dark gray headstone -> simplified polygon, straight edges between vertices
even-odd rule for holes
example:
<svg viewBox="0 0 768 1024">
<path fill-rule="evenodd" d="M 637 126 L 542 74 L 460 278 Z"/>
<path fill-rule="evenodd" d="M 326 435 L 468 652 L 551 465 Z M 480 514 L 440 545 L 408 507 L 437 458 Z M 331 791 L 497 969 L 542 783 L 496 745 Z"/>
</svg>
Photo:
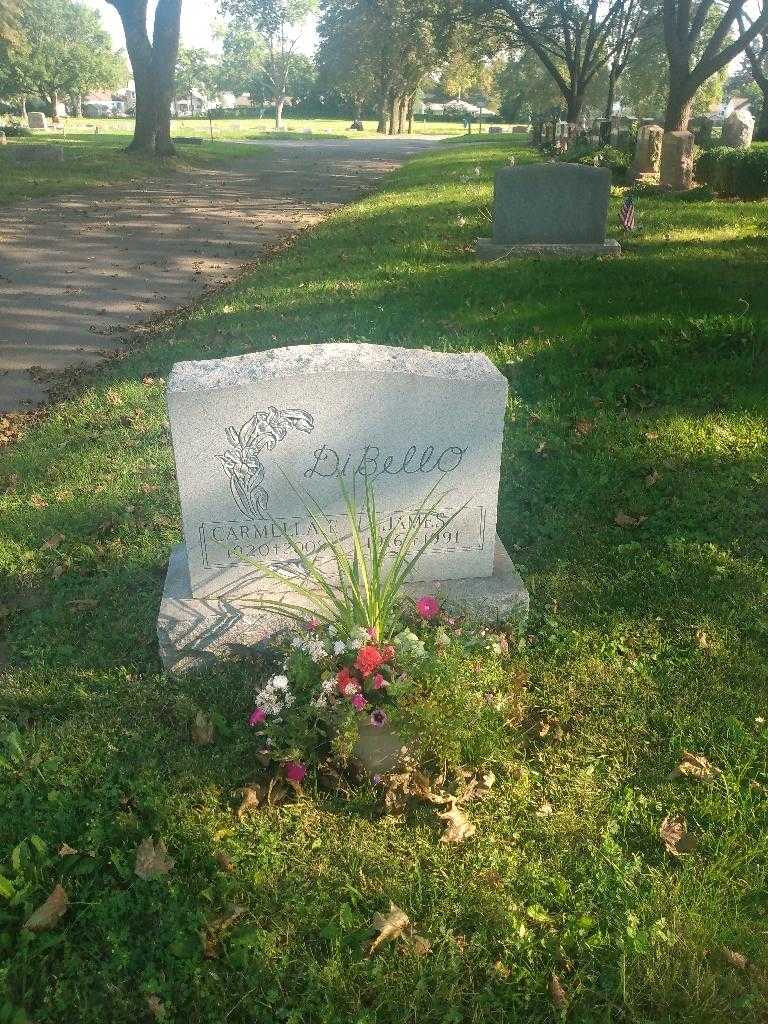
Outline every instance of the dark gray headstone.
<svg viewBox="0 0 768 1024">
<path fill-rule="evenodd" d="M 565 163 L 539 163 L 500 169 L 496 174 L 493 221 L 493 243 L 498 245 L 537 244 L 603 243 L 605 238 L 611 179 L 610 169 Z"/>
<path fill-rule="evenodd" d="M 18 144 L 10 148 L 9 154 L 16 163 L 46 162 L 64 162 L 64 146 L 56 145 Z"/>
</svg>

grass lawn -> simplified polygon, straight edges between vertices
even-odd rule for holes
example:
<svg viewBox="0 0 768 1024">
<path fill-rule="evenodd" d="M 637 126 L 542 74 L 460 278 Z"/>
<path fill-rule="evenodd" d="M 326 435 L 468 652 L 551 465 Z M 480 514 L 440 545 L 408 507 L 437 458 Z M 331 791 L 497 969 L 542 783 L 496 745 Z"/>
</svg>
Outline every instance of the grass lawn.
<svg viewBox="0 0 768 1024">
<path fill-rule="evenodd" d="M 4 675 L 0 704 L 0 992 L 0 1019 L 83 1024 L 159 1019 L 188 1023 L 511 1024 L 515 1022 L 758 1024 L 768 1013 L 768 655 L 766 538 L 768 485 L 768 204 L 639 197 L 639 225 L 619 261 L 477 263 L 472 239 L 488 232 L 492 173 L 509 151 L 509 139 L 439 147 L 394 174 L 380 192 L 337 212 L 272 263 L 198 308 L 106 372 L 1 454 Z M 560 722 L 539 740 L 512 729 L 493 755 L 497 786 L 472 812 L 478 834 L 457 849 L 440 845 L 432 811 L 382 818 L 368 789 L 346 799 L 313 788 L 297 803 L 236 820 L 234 790 L 258 775 L 248 731 L 255 667 L 172 681 L 159 672 L 153 633 L 167 551 L 181 536 L 162 380 L 178 358 L 227 356 L 257 347 L 335 339 L 486 352 L 510 379 L 499 529 L 532 593 L 529 634 L 506 668 L 511 687 L 525 683 L 525 710 Z M 366 959 L 371 919 L 392 900 L 433 944 L 423 958 L 393 945 Z M 147 882 L 133 876 L 135 848 L 147 836 L 164 839 L 176 865 L 165 879 Z M 54 931 L 32 936 L 19 926 L 59 882 L 73 905 Z M 668 813 L 684 815 L 698 848 L 678 860 L 665 853 L 657 830 Z M 684 749 L 703 754 L 721 770 L 713 781 L 668 780 Z M 206 958 L 199 934 L 232 901 L 247 909 Z M 215 717 L 218 736 L 214 746 L 194 746 L 189 727 L 199 709 Z M 549 983 L 554 971 L 566 992 L 566 1006 L 554 1005 Z M 58 856 L 64 842 L 79 853 Z"/>
<path fill-rule="evenodd" d="M 158 158 L 125 152 L 129 133 L 113 131 L 114 122 L 102 123 L 99 135 L 85 129 L 75 130 L 70 126 L 68 132 L 8 139 L 8 144 L 0 150 L 0 206 L 19 201 L 88 188 L 116 184 L 128 184 L 150 177 L 157 177 L 196 167 L 211 166 L 221 161 L 254 156 L 256 150 L 228 141 L 216 141 L 203 146 L 179 147 L 178 155 L 172 158 Z M 18 164 L 11 159 L 12 147 L 43 143 L 64 146 L 64 162 Z"/>
</svg>

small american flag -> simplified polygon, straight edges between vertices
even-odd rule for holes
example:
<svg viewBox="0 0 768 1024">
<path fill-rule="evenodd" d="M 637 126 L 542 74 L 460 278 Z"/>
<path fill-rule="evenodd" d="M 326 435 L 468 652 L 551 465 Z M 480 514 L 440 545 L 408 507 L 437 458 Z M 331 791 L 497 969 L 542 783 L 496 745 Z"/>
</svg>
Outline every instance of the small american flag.
<svg viewBox="0 0 768 1024">
<path fill-rule="evenodd" d="M 635 210 L 634 198 L 628 194 L 624 198 L 619 214 L 619 220 L 622 227 L 626 232 L 634 231 L 636 227 Z"/>
</svg>

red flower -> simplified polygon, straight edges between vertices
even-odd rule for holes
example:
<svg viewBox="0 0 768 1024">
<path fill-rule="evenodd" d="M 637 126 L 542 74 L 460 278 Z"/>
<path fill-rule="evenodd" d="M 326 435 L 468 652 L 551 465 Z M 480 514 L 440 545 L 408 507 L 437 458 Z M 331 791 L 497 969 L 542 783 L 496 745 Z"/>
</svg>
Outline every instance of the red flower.
<svg viewBox="0 0 768 1024">
<path fill-rule="evenodd" d="M 395 649 L 392 645 L 388 645 L 383 648 L 382 653 L 382 658 L 384 663 L 389 663 L 394 659 L 395 655 Z"/>
<path fill-rule="evenodd" d="M 439 602 L 433 597 L 429 596 L 422 596 L 416 603 L 416 610 L 420 617 L 426 620 L 430 620 L 436 616 L 440 610 Z"/>
<path fill-rule="evenodd" d="M 349 668 L 345 666 L 338 672 L 336 677 L 339 691 L 344 697 L 352 693 L 357 692 L 360 688 L 359 681 L 351 672 Z"/>
<path fill-rule="evenodd" d="M 366 645 L 359 650 L 357 658 L 355 662 L 355 666 L 362 674 L 364 678 L 369 676 L 384 663 L 384 657 L 377 647 L 373 645 Z"/>
</svg>

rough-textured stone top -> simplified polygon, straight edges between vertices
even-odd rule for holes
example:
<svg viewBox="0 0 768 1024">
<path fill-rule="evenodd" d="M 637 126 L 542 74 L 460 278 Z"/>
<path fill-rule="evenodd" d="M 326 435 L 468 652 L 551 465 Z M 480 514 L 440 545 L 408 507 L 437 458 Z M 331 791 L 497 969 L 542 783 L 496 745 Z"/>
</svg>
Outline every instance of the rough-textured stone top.
<svg viewBox="0 0 768 1024">
<path fill-rule="evenodd" d="M 504 380 L 503 376 L 487 356 L 481 353 L 446 353 L 361 343 L 327 343 L 279 348 L 215 360 L 182 361 L 173 366 L 168 383 L 168 393 L 214 390 L 239 387 L 270 380 L 316 374 L 342 374 L 352 372 L 403 374 L 458 381 Z"/>
</svg>

